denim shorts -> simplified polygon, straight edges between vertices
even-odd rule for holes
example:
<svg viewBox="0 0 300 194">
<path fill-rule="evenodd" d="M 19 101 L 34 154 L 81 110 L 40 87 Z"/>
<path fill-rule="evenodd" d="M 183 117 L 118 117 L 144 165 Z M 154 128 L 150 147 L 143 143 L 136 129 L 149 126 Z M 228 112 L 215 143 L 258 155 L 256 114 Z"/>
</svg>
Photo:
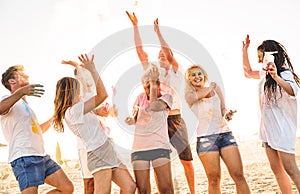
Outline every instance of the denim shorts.
<svg viewBox="0 0 300 194">
<path fill-rule="evenodd" d="M 131 155 L 131 159 L 132 163 L 134 161 L 140 160 L 147 161 L 151 161 L 155 160 L 159 158 L 166 158 L 170 159 L 170 150 L 166 149 L 153 149 L 155 150 L 141 151 L 133 152 Z"/>
<path fill-rule="evenodd" d="M 61 168 L 58 164 L 51 159 L 49 155 L 45 155 L 47 156 L 27 156 L 19 158 L 15 160 L 10 163 L 13 170 L 15 176 L 19 184 L 20 192 L 29 187 L 43 185 L 46 177 L 54 173 Z"/>
<path fill-rule="evenodd" d="M 237 146 L 237 144 L 232 132 L 224 132 L 226 133 L 214 134 L 210 135 L 197 137 L 197 146 L 196 150 L 198 154 L 208 152 L 218 152 L 223 148 L 229 146 Z"/>
</svg>

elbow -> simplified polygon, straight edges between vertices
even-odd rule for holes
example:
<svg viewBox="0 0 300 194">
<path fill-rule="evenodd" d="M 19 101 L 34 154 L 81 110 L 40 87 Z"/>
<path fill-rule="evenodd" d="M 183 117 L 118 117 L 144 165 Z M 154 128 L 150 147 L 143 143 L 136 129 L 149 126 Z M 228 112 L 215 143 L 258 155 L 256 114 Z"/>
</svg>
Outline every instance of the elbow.
<svg viewBox="0 0 300 194">
<path fill-rule="evenodd" d="M 244 71 L 244 76 L 247 78 L 251 78 L 250 74 L 248 72 Z"/>
<path fill-rule="evenodd" d="M 105 101 L 107 99 L 108 95 L 105 91 L 104 93 L 102 93 L 99 97 L 95 99 L 95 107 L 99 106 L 99 105 Z"/>
<path fill-rule="evenodd" d="M 8 111 L 8 109 L 3 108 L 5 107 L 0 107 L 0 115 L 5 115 Z"/>
<path fill-rule="evenodd" d="M 293 90 L 288 93 L 290 96 L 296 97 L 296 95 L 294 91 Z"/>
<path fill-rule="evenodd" d="M 108 97 L 108 95 L 106 91 L 105 94 L 104 92 L 102 99 L 103 97 L 103 101 L 107 99 Z"/>
</svg>

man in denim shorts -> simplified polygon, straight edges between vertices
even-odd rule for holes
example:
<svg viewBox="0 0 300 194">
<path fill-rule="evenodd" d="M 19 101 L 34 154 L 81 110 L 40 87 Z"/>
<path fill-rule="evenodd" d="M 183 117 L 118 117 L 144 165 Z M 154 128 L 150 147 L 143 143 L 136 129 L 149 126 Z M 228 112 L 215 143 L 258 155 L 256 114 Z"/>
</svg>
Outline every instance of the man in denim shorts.
<svg viewBox="0 0 300 194">
<path fill-rule="evenodd" d="M 9 67 L 2 75 L 2 84 L 12 93 L 9 95 L 3 96 L 0 103 L 1 124 L 4 135 L 9 144 L 9 153 L 8 160 L 10 163 L 22 194 L 27 194 L 38 193 L 38 186 L 46 183 L 56 188 L 51 191 L 58 193 L 73 193 L 74 188 L 72 183 L 58 164 L 51 159 L 45 152 L 42 134 L 50 128 L 52 122 L 52 118 L 40 125 L 34 113 L 26 101 L 26 96 L 32 96 L 39 97 L 44 94 L 43 86 L 39 84 L 29 84 L 28 77 L 24 72 L 24 67 L 20 65 Z"/>
</svg>

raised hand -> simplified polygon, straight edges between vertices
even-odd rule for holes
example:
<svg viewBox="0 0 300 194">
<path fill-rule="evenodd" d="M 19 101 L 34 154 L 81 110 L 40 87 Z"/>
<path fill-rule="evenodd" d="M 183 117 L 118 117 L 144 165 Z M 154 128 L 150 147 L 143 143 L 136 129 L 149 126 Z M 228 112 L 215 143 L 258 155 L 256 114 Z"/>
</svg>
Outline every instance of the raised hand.
<svg viewBox="0 0 300 194">
<path fill-rule="evenodd" d="M 159 28 L 158 18 L 157 17 L 154 21 L 154 30 L 155 32 L 159 32 L 160 29 Z"/>
<path fill-rule="evenodd" d="M 44 85 L 36 84 L 31 84 L 27 85 L 18 89 L 23 95 L 31 96 L 40 97 L 44 94 L 45 90 L 43 88 L 42 90 L 43 86 Z"/>
<path fill-rule="evenodd" d="M 242 50 L 245 51 L 247 50 L 250 44 L 250 39 L 248 33 L 245 40 L 246 41 L 241 42 L 243 43 L 243 47 Z"/>
<path fill-rule="evenodd" d="M 149 79 L 152 81 L 157 81 L 159 77 L 159 73 L 158 68 L 156 65 L 152 64 L 152 66 L 149 72 Z"/>
<path fill-rule="evenodd" d="M 82 55 L 78 56 L 78 59 L 82 62 L 81 66 L 86 69 L 90 71 L 95 70 L 94 60 L 94 56 L 93 54 L 90 60 L 87 54 L 80 54 Z"/>
<path fill-rule="evenodd" d="M 134 26 L 137 26 L 138 24 L 138 20 L 134 12 L 131 14 L 127 11 L 126 12 L 126 13 Z"/>
</svg>

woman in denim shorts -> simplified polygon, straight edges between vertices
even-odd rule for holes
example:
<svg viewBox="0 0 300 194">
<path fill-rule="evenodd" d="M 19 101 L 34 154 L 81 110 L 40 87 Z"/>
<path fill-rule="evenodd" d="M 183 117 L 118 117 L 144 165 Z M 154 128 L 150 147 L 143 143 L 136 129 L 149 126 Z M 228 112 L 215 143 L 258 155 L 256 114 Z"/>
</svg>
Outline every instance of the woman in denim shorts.
<svg viewBox="0 0 300 194">
<path fill-rule="evenodd" d="M 197 153 L 204 167 L 208 180 L 208 193 L 221 193 L 220 182 L 221 172 L 220 159 L 222 159 L 226 165 L 229 172 L 236 185 L 237 193 L 241 193 L 246 194 L 251 192 L 244 176 L 242 162 L 239 150 L 235 139 L 226 122 L 227 121 L 231 120 L 233 112 L 226 109 L 222 92 L 218 85 L 212 81 L 209 85 L 208 82 L 208 76 L 204 69 L 198 65 L 193 65 L 187 69 L 185 74 L 186 78 L 185 97 L 187 103 L 198 119 L 197 134 Z"/>
</svg>

